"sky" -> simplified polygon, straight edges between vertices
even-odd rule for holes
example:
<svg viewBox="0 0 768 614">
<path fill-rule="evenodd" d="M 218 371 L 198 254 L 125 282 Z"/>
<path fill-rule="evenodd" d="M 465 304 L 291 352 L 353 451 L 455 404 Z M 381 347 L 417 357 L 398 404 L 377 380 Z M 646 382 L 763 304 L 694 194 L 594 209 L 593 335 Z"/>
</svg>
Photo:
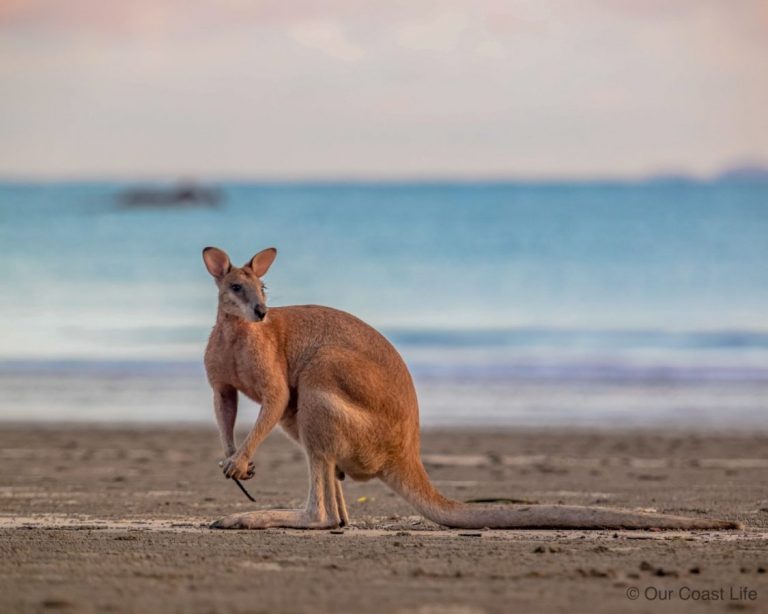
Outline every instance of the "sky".
<svg viewBox="0 0 768 614">
<path fill-rule="evenodd" d="M 0 0 L 0 178 L 321 178 L 556 178 L 637 177 L 659 172 L 682 172 L 707 176 L 727 165 L 768 161 L 768 0 L 475 0 L 295 1 L 273 0 Z"/>
</svg>

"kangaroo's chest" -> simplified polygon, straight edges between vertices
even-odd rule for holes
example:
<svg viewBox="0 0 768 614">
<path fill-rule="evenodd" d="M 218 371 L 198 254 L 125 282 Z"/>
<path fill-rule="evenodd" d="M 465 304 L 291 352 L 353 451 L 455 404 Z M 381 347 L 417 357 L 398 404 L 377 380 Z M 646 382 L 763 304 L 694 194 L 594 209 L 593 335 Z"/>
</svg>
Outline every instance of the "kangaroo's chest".
<svg viewBox="0 0 768 614">
<path fill-rule="evenodd" d="M 214 333 L 211 337 L 206 351 L 205 362 L 208 378 L 212 386 L 232 386 L 257 402 L 261 402 L 262 393 L 270 373 L 269 360 L 260 346 L 247 338 L 227 338 L 223 335 L 218 335 Z"/>
</svg>

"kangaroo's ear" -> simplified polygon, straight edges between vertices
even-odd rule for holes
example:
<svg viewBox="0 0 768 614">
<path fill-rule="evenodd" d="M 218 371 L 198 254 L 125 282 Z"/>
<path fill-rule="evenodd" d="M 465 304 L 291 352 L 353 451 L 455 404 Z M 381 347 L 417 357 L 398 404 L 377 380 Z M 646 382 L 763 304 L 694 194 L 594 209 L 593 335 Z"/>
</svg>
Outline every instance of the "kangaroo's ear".
<svg viewBox="0 0 768 614">
<path fill-rule="evenodd" d="M 265 249 L 256 254 L 246 266 L 250 266 L 256 276 L 261 277 L 266 274 L 268 270 L 276 258 L 277 252 L 276 248 L 272 247 Z"/>
<path fill-rule="evenodd" d="M 228 273 L 232 267 L 228 256 L 224 251 L 214 247 L 205 247 L 202 254 L 205 265 L 209 273 L 215 278 L 219 279 Z"/>
</svg>

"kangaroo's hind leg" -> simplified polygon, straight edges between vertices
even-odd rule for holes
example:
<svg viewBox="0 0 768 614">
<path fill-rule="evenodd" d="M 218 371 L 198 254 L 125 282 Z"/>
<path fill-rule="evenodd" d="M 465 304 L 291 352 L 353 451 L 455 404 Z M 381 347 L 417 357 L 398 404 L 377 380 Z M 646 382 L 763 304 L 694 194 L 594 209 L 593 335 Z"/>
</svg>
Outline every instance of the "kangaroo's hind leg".
<svg viewBox="0 0 768 614">
<path fill-rule="evenodd" d="M 287 510 L 264 510 L 231 515 L 220 519 L 213 523 L 212 528 L 231 529 L 262 529 L 280 527 L 284 528 L 315 529 L 334 528 L 339 526 L 341 521 L 339 514 L 337 489 L 334 464 L 324 458 L 309 456 L 310 483 L 307 502 L 305 509 Z"/>
<path fill-rule="evenodd" d="M 348 527 L 350 524 L 349 518 L 343 492 L 341 480 L 337 479 L 335 482 L 335 494 L 338 513 L 340 522 L 338 526 L 344 527 Z"/>
</svg>

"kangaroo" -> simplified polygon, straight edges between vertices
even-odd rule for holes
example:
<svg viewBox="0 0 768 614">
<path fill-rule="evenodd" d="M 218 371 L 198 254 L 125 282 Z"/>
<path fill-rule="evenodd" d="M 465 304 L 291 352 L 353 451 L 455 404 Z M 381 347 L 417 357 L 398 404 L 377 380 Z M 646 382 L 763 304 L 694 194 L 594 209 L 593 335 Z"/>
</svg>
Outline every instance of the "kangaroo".
<svg viewBox="0 0 768 614">
<path fill-rule="evenodd" d="M 379 332 L 350 314 L 335 309 L 313 305 L 267 308 L 262 279 L 278 255 L 275 247 L 262 250 L 240 269 L 231 265 L 228 255 L 218 248 L 205 247 L 202 260 L 218 286 L 218 314 L 205 354 L 205 366 L 214 397 L 215 414 L 226 459 L 222 464 L 225 477 L 245 480 L 254 477 L 253 454 L 277 424 L 305 450 L 309 471 L 309 494 L 304 509 L 264 510 L 227 516 L 212 523 L 215 529 L 262 529 L 272 527 L 326 529 L 350 525 L 341 482 L 345 476 L 361 481 L 379 478 L 429 520 L 448 527 L 470 529 L 490 528 L 525 529 L 736 529 L 739 523 L 605 508 L 564 505 L 471 505 L 443 497 L 432 484 L 420 459 L 418 400 L 410 373 L 397 351 Z M 240 392 L 262 406 L 254 426 L 238 448 L 233 435 Z"/>
</svg>

